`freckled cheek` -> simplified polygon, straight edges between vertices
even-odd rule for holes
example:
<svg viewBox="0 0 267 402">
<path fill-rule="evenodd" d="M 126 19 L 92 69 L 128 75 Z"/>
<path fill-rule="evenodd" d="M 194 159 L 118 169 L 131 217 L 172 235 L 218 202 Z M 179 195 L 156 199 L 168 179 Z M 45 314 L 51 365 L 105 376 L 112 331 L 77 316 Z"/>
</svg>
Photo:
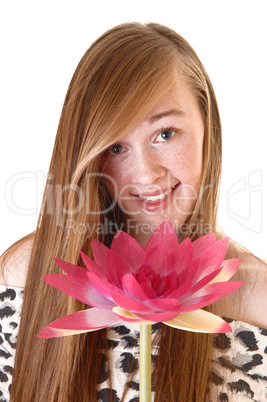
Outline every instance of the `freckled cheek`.
<svg viewBox="0 0 267 402">
<path fill-rule="evenodd" d="M 168 164 L 173 175 L 179 179 L 182 183 L 191 184 L 198 188 L 201 180 L 202 166 L 202 150 L 196 147 L 192 143 L 192 146 L 189 145 L 177 151 L 175 155 L 170 158 Z"/>
<path fill-rule="evenodd" d="M 105 171 L 105 177 L 104 181 L 111 195 L 117 200 L 118 200 L 119 195 L 127 188 L 129 183 L 128 171 L 122 164 L 118 166 L 109 166 Z"/>
</svg>

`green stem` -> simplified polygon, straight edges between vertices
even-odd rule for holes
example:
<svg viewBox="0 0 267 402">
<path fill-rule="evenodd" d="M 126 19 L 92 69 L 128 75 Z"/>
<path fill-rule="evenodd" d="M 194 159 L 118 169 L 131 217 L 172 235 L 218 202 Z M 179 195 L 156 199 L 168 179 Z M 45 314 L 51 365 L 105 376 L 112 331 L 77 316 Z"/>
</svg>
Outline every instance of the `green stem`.
<svg viewBox="0 0 267 402">
<path fill-rule="evenodd" d="M 151 325 L 140 325 L 140 351 L 139 374 L 139 385 L 140 383 L 139 396 L 140 402 L 151 402 Z"/>
</svg>

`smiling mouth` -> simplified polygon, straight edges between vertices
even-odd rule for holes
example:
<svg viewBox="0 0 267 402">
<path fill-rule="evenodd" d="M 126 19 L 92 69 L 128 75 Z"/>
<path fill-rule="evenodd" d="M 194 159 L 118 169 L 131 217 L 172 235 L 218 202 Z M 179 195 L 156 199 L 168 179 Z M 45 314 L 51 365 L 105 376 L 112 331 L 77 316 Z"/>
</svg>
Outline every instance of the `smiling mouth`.
<svg viewBox="0 0 267 402">
<path fill-rule="evenodd" d="M 147 202 L 158 202 L 158 201 L 166 199 L 173 191 L 177 186 L 177 183 L 176 185 L 172 187 L 166 191 L 160 194 L 153 196 L 148 196 L 140 195 L 138 196 L 142 201 Z"/>
</svg>

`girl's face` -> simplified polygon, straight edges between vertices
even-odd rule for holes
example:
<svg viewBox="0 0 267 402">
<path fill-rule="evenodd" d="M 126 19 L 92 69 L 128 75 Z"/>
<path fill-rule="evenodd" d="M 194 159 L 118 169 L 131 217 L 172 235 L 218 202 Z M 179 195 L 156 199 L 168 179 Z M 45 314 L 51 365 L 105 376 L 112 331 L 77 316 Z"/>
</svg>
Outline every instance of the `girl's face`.
<svg viewBox="0 0 267 402">
<path fill-rule="evenodd" d="M 178 77 L 169 93 L 154 107 L 143 121 L 117 143 L 112 146 L 106 153 L 105 174 L 109 176 L 111 180 L 105 180 L 110 191 L 123 211 L 125 218 L 126 230 L 143 244 L 159 224 L 166 220 L 170 221 L 177 229 L 184 223 L 190 214 L 196 201 L 201 180 L 202 166 L 202 156 L 204 133 L 204 123 L 196 100 L 183 79 Z"/>
</svg>

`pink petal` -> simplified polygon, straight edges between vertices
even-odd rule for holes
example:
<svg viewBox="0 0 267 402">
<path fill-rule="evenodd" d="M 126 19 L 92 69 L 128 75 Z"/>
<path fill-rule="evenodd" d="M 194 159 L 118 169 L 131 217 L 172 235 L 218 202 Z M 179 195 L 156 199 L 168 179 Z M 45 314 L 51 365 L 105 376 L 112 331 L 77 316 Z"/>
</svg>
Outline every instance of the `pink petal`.
<svg viewBox="0 0 267 402">
<path fill-rule="evenodd" d="M 171 268 L 172 268 L 169 273 L 174 270 L 177 274 L 185 270 L 187 271 L 187 267 L 191 266 L 192 260 L 192 244 L 190 239 L 188 238 L 187 238 L 181 242 L 178 247 L 176 247 L 175 251 L 174 249 L 170 256 L 171 262 Z"/>
<path fill-rule="evenodd" d="M 211 283 L 218 282 L 228 281 L 234 274 L 237 270 L 240 264 L 241 260 L 237 258 L 238 259 L 232 259 L 224 260 L 222 264 L 222 269 L 218 276 L 214 278 L 211 282 Z"/>
<path fill-rule="evenodd" d="M 152 299 L 157 298 L 157 296 L 154 290 L 146 283 L 141 283 L 140 285 L 143 290 L 144 291 L 146 295 L 146 299 Z"/>
<path fill-rule="evenodd" d="M 146 255 L 142 265 L 146 264 L 151 266 L 156 273 L 160 273 L 161 277 L 167 275 L 172 271 L 175 269 L 171 269 L 171 262 L 169 254 L 167 249 L 164 244 L 165 243 L 159 242 L 157 242 L 157 243 L 154 247 L 150 249 Z"/>
<path fill-rule="evenodd" d="M 170 297 L 169 295 L 176 291 L 177 291 L 177 289 L 181 287 L 179 278 L 177 276 L 175 273 L 172 273 L 168 275 L 165 281 L 161 280 L 161 286 L 159 286 L 163 289 L 157 289 L 157 294 L 161 297 L 163 298 Z M 168 283 L 168 286 L 166 286 L 166 283 Z M 172 297 L 175 298 L 176 298 L 176 296 Z"/>
<path fill-rule="evenodd" d="M 210 273 L 206 276 L 204 277 L 195 284 L 194 285 L 191 289 L 180 298 L 182 300 L 191 296 L 197 292 L 202 288 L 212 281 L 221 271 L 221 268 Z"/>
<path fill-rule="evenodd" d="M 243 285 L 243 282 L 235 281 L 228 281 L 226 282 L 218 282 L 210 284 L 207 285 L 194 294 L 194 297 L 201 297 L 212 294 L 217 293 L 219 298 L 218 300 L 228 295 L 233 292 L 239 288 Z"/>
<path fill-rule="evenodd" d="M 116 325 L 121 322 L 120 318 L 112 312 L 109 312 L 94 308 L 85 310 L 73 313 L 63 317 L 57 320 L 50 324 L 41 331 L 37 336 L 40 338 L 47 338 L 65 336 L 81 333 L 88 332 L 111 326 Z"/>
<path fill-rule="evenodd" d="M 204 310 L 197 310 L 186 314 L 182 314 L 170 321 L 165 322 L 163 323 L 167 325 L 176 328 L 194 332 L 211 333 L 218 333 L 233 332 L 229 324 L 219 317 L 211 313 Z"/>
<path fill-rule="evenodd" d="M 129 322 L 133 322 L 141 324 L 151 325 L 155 323 L 156 322 L 143 320 L 138 318 L 126 310 L 120 308 L 120 307 L 117 306 L 113 308 L 113 312 L 120 318 L 125 321 Z"/>
<path fill-rule="evenodd" d="M 115 285 L 121 287 L 122 285 L 122 277 L 127 274 L 130 273 L 135 272 L 133 268 L 122 256 L 111 250 L 109 250 L 107 254 L 107 264 L 109 277 L 111 282 Z"/>
<path fill-rule="evenodd" d="M 111 250 L 122 256 L 129 264 L 129 265 L 133 267 L 134 271 L 138 269 L 141 265 L 145 256 L 144 250 L 138 242 L 138 241 L 126 233 L 122 231 L 117 231 L 113 238 L 111 246 Z"/>
<path fill-rule="evenodd" d="M 151 309 L 143 304 L 128 297 L 124 294 L 123 293 L 119 293 L 111 292 L 111 295 L 115 303 L 120 307 L 132 313 L 141 312 L 139 313 L 151 312 Z"/>
<path fill-rule="evenodd" d="M 148 300 L 145 302 L 145 306 L 146 305 L 157 312 L 169 312 L 173 310 L 177 311 L 181 305 L 181 304 L 178 300 L 170 298 L 163 298 L 159 299 L 154 299 Z"/>
<path fill-rule="evenodd" d="M 167 298 L 167 297 L 169 298 L 178 299 L 182 297 L 183 295 L 187 293 L 192 286 L 192 283 L 184 283 L 176 289 L 170 293 L 167 290 L 162 296 L 162 297 Z"/>
<path fill-rule="evenodd" d="M 83 280 L 85 278 L 86 274 L 86 269 L 85 269 L 81 267 L 70 263 L 62 260 L 56 259 L 58 258 L 53 258 L 53 259 L 67 274 L 72 276 L 77 277 Z"/>
<path fill-rule="evenodd" d="M 80 253 L 85 264 L 87 268 L 87 271 L 96 274 L 97 276 L 101 276 L 103 279 L 107 280 L 108 278 L 107 271 L 97 264 L 88 256 L 81 251 L 80 252 Z"/>
<path fill-rule="evenodd" d="M 189 282 L 195 282 L 196 280 L 195 278 L 198 271 L 199 261 L 195 260 L 197 261 L 192 261 L 190 265 L 186 267 L 180 272 L 179 271 L 179 275 L 178 275 L 180 283 Z"/>
<path fill-rule="evenodd" d="M 75 298 L 80 301 L 91 306 L 97 307 L 106 310 L 110 310 L 114 307 L 114 303 L 107 300 L 88 280 L 86 274 L 83 280 L 79 278 L 75 278 L 70 276 L 58 274 L 52 274 L 44 277 L 44 280 L 50 285 L 62 291 L 70 296 Z M 85 268 L 82 270 L 86 272 Z"/>
<path fill-rule="evenodd" d="M 147 252 L 155 246 L 157 242 L 163 242 L 165 245 L 169 253 L 171 253 L 178 245 L 178 240 L 177 235 L 172 225 L 168 221 L 164 221 L 163 223 L 158 226 L 158 227 L 149 239 L 144 248 L 145 252 Z"/>
<path fill-rule="evenodd" d="M 211 293 L 213 294 L 206 295 L 202 297 L 194 297 L 187 300 L 183 303 L 179 310 L 180 313 L 185 313 L 205 307 L 211 304 L 220 298 L 218 294 L 216 293 Z"/>
<path fill-rule="evenodd" d="M 134 314 L 135 316 L 141 318 L 139 319 L 146 320 L 156 322 L 160 322 L 172 320 L 174 318 L 179 314 L 179 311 L 170 311 L 172 312 L 167 311 L 169 312 L 150 313 L 149 314 L 145 313 L 144 314 L 136 313 Z"/>
<path fill-rule="evenodd" d="M 218 283 L 210 284 L 205 287 L 195 294 L 193 295 L 195 296 L 184 301 L 182 306 L 180 310 L 182 312 L 186 312 L 194 310 L 192 309 L 202 308 L 210 304 L 214 303 L 228 295 L 242 286 L 243 283 L 239 282 L 224 282 L 222 283 Z"/>
<path fill-rule="evenodd" d="M 214 243 L 216 242 L 216 236 L 214 233 L 210 233 L 208 234 L 203 236 L 199 238 L 192 242 L 193 254 L 193 259 L 195 259 L 206 249 Z"/>
<path fill-rule="evenodd" d="M 226 237 L 217 241 L 201 253 L 197 259 L 199 262 L 198 272 L 195 279 L 198 280 L 202 279 L 205 276 L 209 274 L 215 270 L 221 267 L 224 258 L 227 251 L 228 243 L 228 238 Z"/>
<path fill-rule="evenodd" d="M 145 292 L 142 287 L 135 278 L 132 274 L 126 274 L 122 279 L 122 287 L 126 295 L 127 296 L 131 298 L 139 301 L 142 302 L 148 299 L 148 298 Z"/>
<path fill-rule="evenodd" d="M 109 248 L 100 242 L 96 239 L 93 239 L 91 243 L 91 246 L 93 251 L 94 259 L 95 263 L 101 267 L 103 271 L 101 272 L 105 272 L 105 276 L 107 277 L 108 276 L 107 265 L 107 253 L 109 250 Z"/>
<path fill-rule="evenodd" d="M 120 289 L 115 286 L 111 283 L 94 274 L 94 273 L 87 272 L 87 274 L 86 274 L 89 280 L 93 285 L 100 293 L 111 301 L 112 301 L 111 292 L 113 291 L 117 292 L 121 291 Z"/>
</svg>

